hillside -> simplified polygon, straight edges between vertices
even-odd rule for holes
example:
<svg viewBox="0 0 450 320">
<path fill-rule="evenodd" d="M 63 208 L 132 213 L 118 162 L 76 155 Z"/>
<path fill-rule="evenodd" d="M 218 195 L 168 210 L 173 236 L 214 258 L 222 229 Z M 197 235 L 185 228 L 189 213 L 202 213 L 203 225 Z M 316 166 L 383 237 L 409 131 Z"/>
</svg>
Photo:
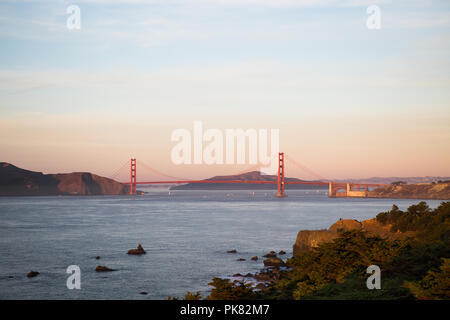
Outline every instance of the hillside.
<svg viewBox="0 0 450 320">
<path fill-rule="evenodd" d="M 346 182 L 350 181 L 354 183 L 363 183 L 384 184 L 390 184 L 398 181 L 402 181 L 408 184 L 414 184 L 429 183 L 441 181 L 450 181 L 450 177 L 438 176 L 425 176 L 423 177 L 375 177 L 355 179 L 353 178 L 335 180 L 335 182 Z"/>
<path fill-rule="evenodd" d="M 4 162 L 0 162 L 0 196 L 38 196 L 61 195 L 117 195 L 128 194 L 129 187 L 110 179 L 86 172 L 81 172 L 62 174 L 44 174 L 19 168 L 9 163 Z"/>
<path fill-rule="evenodd" d="M 368 193 L 368 197 L 381 198 L 399 198 L 422 199 L 431 199 L 450 200 L 450 182 L 442 182 L 440 183 L 406 184 L 402 185 L 390 186 L 373 190 Z"/>
<path fill-rule="evenodd" d="M 241 183 L 237 184 L 217 183 L 209 183 L 205 184 L 201 183 L 191 183 L 172 187 L 170 188 L 173 190 L 243 190 L 254 189 L 263 190 L 276 190 L 277 186 L 276 183 L 272 184 L 253 184 Z M 258 170 L 249 172 L 237 175 L 215 176 L 206 180 L 217 180 L 228 181 L 232 180 L 245 181 L 251 180 L 252 181 L 270 181 L 277 182 L 277 175 L 269 175 L 261 174 Z M 328 186 L 295 185 L 288 185 L 285 189 L 328 189 Z M 284 181 L 303 181 L 299 179 L 286 177 Z"/>
</svg>

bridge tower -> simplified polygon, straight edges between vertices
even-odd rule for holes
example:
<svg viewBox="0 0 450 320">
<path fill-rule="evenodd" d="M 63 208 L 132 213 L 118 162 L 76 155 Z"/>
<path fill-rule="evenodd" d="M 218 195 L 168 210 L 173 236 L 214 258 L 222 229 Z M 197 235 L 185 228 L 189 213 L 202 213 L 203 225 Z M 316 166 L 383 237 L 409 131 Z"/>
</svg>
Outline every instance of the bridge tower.
<svg viewBox="0 0 450 320">
<path fill-rule="evenodd" d="M 279 155 L 278 175 L 277 184 L 278 184 L 278 188 L 277 197 L 286 197 L 285 190 L 285 177 L 284 168 L 285 170 L 284 163 L 284 153 L 280 152 Z"/>
<path fill-rule="evenodd" d="M 130 167 L 130 195 L 135 195 L 136 193 L 136 183 L 137 179 L 136 172 L 136 160 L 135 158 L 131 158 Z"/>
</svg>

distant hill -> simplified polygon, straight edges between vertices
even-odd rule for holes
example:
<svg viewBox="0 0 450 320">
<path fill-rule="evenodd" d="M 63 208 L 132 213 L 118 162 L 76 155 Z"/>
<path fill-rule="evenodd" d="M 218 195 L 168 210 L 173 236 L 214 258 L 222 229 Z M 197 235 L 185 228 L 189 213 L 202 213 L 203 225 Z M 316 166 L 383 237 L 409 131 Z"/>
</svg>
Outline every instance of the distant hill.
<svg viewBox="0 0 450 320">
<path fill-rule="evenodd" d="M 428 183 L 442 181 L 450 181 L 450 177 L 432 176 L 427 176 L 423 177 L 376 177 L 356 179 L 349 179 L 333 180 L 336 182 L 346 182 L 363 183 L 386 184 L 390 184 L 393 182 L 402 181 L 411 184 Z"/>
<path fill-rule="evenodd" d="M 170 190 L 273 190 L 277 189 L 277 184 L 253 184 L 241 183 L 237 184 L 227 183 L 190 183 L 177 186 L 172 186 Z M 246 173 L 237 175 L 215 176 L 206 180 L 220 180 L 225 181 L 234 180 L 245 181 L 249 180 L 256 181 L 277 181 L 277 175 L 269 175 L 261 174 L 258 170 Z M 285 189 L 328 189 L 328 186 L 297 185 L 287 185 Z M 286 177 L 284 181 L 305 181 L 299 179 Z"/>
<path fill-rule="evenodd" d="M 450 200 L 450 182 L 446 182 L 436 183 L 431 183 L 409 184 L 402 185 L 390 186 L 383 188 L 379 188 L 372 191 L 369 191 L 368 196 L 370 197 L 383 198 L 399 198 L 422 199 L 431 199 L 446 200 Z"/>
<path fill-rule="evenodd" d="M 21 169 L 9 163 L 4 162 L 0 162 L 0 196 L 38 196 L 61 195 L 121 195 L 129 193 L 129 187 L 111 179 L 86 172 L 81 172 L 62 174 L 47 174 Z"/>
</svg>

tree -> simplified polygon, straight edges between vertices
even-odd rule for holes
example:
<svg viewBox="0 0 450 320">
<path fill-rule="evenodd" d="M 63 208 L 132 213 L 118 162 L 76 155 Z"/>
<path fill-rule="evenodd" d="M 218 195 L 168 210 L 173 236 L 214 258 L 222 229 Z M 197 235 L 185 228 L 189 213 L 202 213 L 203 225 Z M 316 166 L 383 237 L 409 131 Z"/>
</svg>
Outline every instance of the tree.
<svg viewBox="0 0 450 320">
<path fill-rule="evenodd" d="M 201 296 L 200 292 L 193 293 L 188 291 L 185 295 L 184 298 L 184 300 L 201 300 L 202 296 Z"/>
<path fill-rule="evenodd" d="M 301 299 L 310 297 L 325 287 L 330 284 L 341 284 L 345 282 L 347 276 L 354 274 L 362 279 L 362 283 L 365 283 L 366 273 L 367 266 L 375 264 L 383 268 L 393 260 L 404 245 L 403 241 L 387 241 L 377 237 L 369 237 L 363 232 L 355 230 L 341 233 L 340 237 L 336 238 L 332 242 L 324 243 L 315 248 L 311 251 L 305 252 L 288 261 L 288 263 L 292 270 L 283 274 L 280 280 L 275 286 L 274 298 L 287 299 Z"/>
<path fill-rule="evenodd" d="M 215 277 L 209 285 L 213 286 L 214 288 L 206 299 L 209 300 L 237 300 L 252 299 L 255 295 L 250 285 L 242 282 L 232 283 L 227 279 L 223 279 Z"/>
<path fill-rule="evenodd" d="M 442 258 L 443 262 L 438 271 L 429 270 L 424 278 L 419 281 L 415 282 L 406 282 L 405 286 L 408 287 L 417 299 L 423 299 L 430 300 L 428 299 L 450 300 L 450 258 Z"/>
<path fill-rule="evenodd" d="M 193 293 L 189 291 L 187 291 L 183 299 L 184 300 L 201 300 L 202 298 L 202 297 L 199 291 L 195 292 L 197 293 Z M 168 300 L 180 300 L 179 298 L 170 296 L 169 295 Z"/>
</svg>

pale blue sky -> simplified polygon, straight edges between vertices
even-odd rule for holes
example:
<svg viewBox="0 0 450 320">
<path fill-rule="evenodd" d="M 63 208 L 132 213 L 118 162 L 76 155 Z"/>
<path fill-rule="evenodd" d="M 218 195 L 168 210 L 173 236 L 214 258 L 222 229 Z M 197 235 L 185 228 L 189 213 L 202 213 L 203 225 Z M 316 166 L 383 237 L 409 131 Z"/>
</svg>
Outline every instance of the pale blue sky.
<svg viewBox="0 0 450 320">
<path fill-rule="evenodd" d="M 166 157 L 170 143 L 170 131 L 179 127 L 191 127 L 193 120 L 203 120 L 208 127 L 231 128 L 235 127 L 280 128 L 283 147 L 325 175 L 344 176 L 390 175 L 400 171 L 406 175 L 449 174 L 450 155 L 448 149 L 438 162 L 416 162 L 407 170 L 401 166 L 402 158 L 394 159 L 392 165 L 371 161 L 373 154 L 385 147 L 412 155 L 415 148 L 431 153 L 448 148 L 450 140 L 450 1 L 268 0 L 171 0 L 128 1 L 87 0 L 83 1 L 6 1 L 0 2 L 0 118 L 2 122 L 0 151 L 9 161 L 27 164 L 40 145 L 47 150 L 64 142 L 53 140 L 59 124 L 68 129 L 67 138 L 82 149 L 92 143 L 92 137 L 104 137 L 94 143 L 112 149 L 118 136 L 104 134 L 107 126 L 126 128 L 129 135 L 141 135 L 145 132 L 160 132 L 160 142 L 144 140 L 134 147 L 158 150 Z M 355 138 L 354 152 L 363 155 L 354 162 L 370 161 L 353 175 L 354 165 L 330 167 L 319 158 L 335 155 L 337 150 L 352 150 L 350 146 L 332 142 L 329 155 L 325 150 L 311 156 L 317 148 L 326 149 L 327 137 L 338 131 L 344 139 Z M 71 31 L 66 28 L 66 9 L 71 3 L 81 7 L 81 30 Z M 369 30 L 366 26 L 366 7 L 376 3 L 381 9 L 381 30 Z M 49 171 L 74 167 L 49 164 L 42 155 L 38 165 Z M 92 130 L 89 138 L 75 135 L 80 123 Z M 381 132 L 401 137 L 398 141 L 372 139 Z M 92 169 L 86 161 L 79 169 L 102 170 L 97 164 Z M 363 142 L 372 141 L 373 150 Z M 124 137 L 117 145 L 127 145 Z M 305 137 L 304 141 L 298 141 L 297 136 Z M 161 166 L 168 159 L 160 158 Z M 68 160 L 60 154 L 60 161 Z M 152 157 L 143 152 L 141 157 Z M 345 163 L 343 154 L 339 163 Z"/>
</svg>

